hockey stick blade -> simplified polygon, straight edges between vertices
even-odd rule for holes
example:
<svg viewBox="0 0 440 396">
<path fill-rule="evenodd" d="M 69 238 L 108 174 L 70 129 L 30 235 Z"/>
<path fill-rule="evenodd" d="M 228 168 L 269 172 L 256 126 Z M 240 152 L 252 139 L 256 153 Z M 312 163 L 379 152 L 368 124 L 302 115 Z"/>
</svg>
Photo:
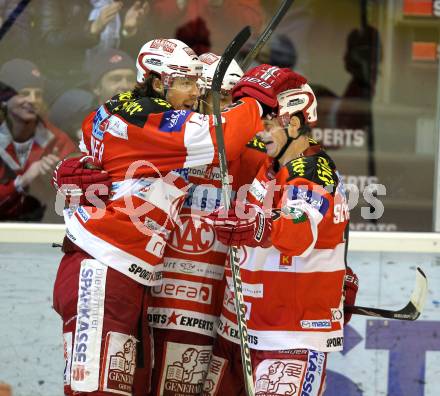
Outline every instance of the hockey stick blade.
<svg viewBox="0 0 440 396">
<path fill-rule="evenodd" d="M 230 206 L 231 188 L 229 178 L 223 134 L 222 122 L 220 104 L 220 95 L 221 85 L 225 74 L 230 64 L 236 55 L 250 36 L 250 29 L 248 26 L 241 30 L 228 46 L 222 55 L 213 77 L 211 92 L 213 100 L 213 110 L 218 151 L 220 172 L 221 176 L 223 203 L 227 211 Z M 248 337 L 246 317 L 246 307 L 243 296 L 242 289 L 243 288 L 240 273 L 239 261 L 236 247 L 229 247 L 229 255 L 232 272 L 232 278 L 235 298 L 235 302 L 240 342 L 241 355 L 246 394 L 248 396 L 254 396 L 255 392 L 253 382 L 252 367 Z"/>
<path fill-rule="evenodd" d="M 428 284 L 426 276 L 419 266 L 416 272 L 416 280 L 414 289 L 410 298 L 410 300 L 406 306 L 400 310 L 395 311 L 370 307 L 354 306 L 345 306 L 344 309 L 354 314 L 374 317 L 391 319 L 412 321 L 417 319 L 422 312 L 426 301 L 428 288 Z"/>
<path fill-rule="evenodd" d="M 253 59 L 255 59 L 261 49 L 266 43 L 269 39 L 276 28 L 292 4 L 293 4 L 294 0 L 284 0 L 271 20 L 263 32 L 258 38 L 254 45 L 243 60 L 239 63 L 243 71 L 246 71 Z"/>
</svg>

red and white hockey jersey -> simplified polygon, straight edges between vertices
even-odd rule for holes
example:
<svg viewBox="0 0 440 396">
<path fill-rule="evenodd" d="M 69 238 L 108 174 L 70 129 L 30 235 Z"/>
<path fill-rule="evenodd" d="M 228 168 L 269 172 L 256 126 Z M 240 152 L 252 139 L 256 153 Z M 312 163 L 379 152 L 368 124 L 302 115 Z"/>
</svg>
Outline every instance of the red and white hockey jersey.
<svg viewBox="0 0 440 396">
<path fill-rule="evenodd" d="M 224 275 L 225 263 L 227 259 L 227 247 L 218 241 L 213 226 L 205 221 L 204 217 L 220 206 L 222 200 L 220 172 L 218 166 L 209 165 L 200 167 L 183 169 L 181 174 L 193 184 L 187 194 L 179 217 L 180 223 L 176 227 L 165 248 L 164 259 L 163 283 L 151 288 L 152 297 L 149 302 L 148 315 L 150 326 L 170 330 L 181 330 L 215 337 L 218 318 L 221 312 L 225 284 Z M 229 173 L 232 178 L 232 194 L 236 195 L 238 189 L 245 184 L 250 184 L 266 158 L 265 147 L 255 138 L 249 143 L 240 158 L 227 164 Z"/>
<path fill-rule="evenodd" d="M 95 258 L 144 285 L 161 284 L 163 264 L 162 259 L 166 243 L 173 229 L 188 186 L 187 181 L 171 170 L 217 163 L 215 129 L 213 123 L 213 118 L 189 111 L 175 110 L 164 100 L 144 97 L 138 98 L 129 92 L 115 96 L 86 118 L 83 124 L 82 150 L 99 159 L 113 181 L 111 202 L 101 208 L 81 206 L 72 214 L 66 211 L 65 216 L 68 237 L 76 244 Z M 238 105 L 223 113 L 225 146 L 228 157 L 232 159 L 238 158 L 251 137 L 262 129 L 259 104 L 252 98 L 244 98 Z"/>
<path fill-rule="evenodd" d="M 291 161 L 276 173 L 270 160 L 260 170 L 249 192 L 249 201 L 262 205 L 275 183 L 281 187 L 280 191 L 275 191 L 273 202 L 273 215 L 272 246 L 268 248 L 240 248 L 240 264 L 244 298 L 247 314 L 250 347 L 259 350 L 307 349 L 325 352 L 342 350 L 343 344 L 343 305 L 342 294 L 345 271 L 343 234 L 349 215 L 344 189 L 331 158 L 316 145 L 306 150 L 305 156 Z M 227 273 L 229 286 L 226 290 L 218 333 L 225 338 L 234 342 L 238 342 L 231 275 L 229 267 Z"/>
</svg>

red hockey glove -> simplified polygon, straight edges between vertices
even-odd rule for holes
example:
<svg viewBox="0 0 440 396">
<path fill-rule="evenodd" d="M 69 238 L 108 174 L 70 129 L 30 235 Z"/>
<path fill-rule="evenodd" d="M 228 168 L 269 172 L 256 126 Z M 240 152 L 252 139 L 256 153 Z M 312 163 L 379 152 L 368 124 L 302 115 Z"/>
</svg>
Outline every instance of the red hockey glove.
<svg viewBox="0 0 440 396">
<path fill-rule="evenodd" d="M 270 236 L 272 228 L 272 221 L 271 217 L 265 217 L 262 209 L 255 205 L 234 201 L 231 207 L 225 216 L 224 208 L 222 207 L 210 214 L 207 218 L 214 227 L 219 241 L 225 245 L 232 246 L 266 247 L 270 246 Z"/>
<path fill-rule="evenodd" d="M 111 181 L 107 172 L 101 169 L 101 165 L 98 160 L 91 156 L 84 156 L 65 159 L 59 162 L 55 168 L 52 180 L 52 185 L 64 195 L 65 195 L 69 202 L 71 198 L 80 196 L 79 205 L 95 205 L 91 198 L 95 196 L 106 202 L 108 198 L 111 186 Z M 96 185 L 91 189 L 91 185 Z"/>
<path fill-rule="evenodd" d="M 280 68 L 266 64 L 262 64 L 247 71 L 234 87 L 232 91 L 232 96 L 234 101 L 246 96 L 252 97 L 262 104 L 267 106 L 272 109 L 276 109 L 278 106 L 277 95 L 289 89 L 298 88 L 307 82 L 307 79 L 287 68 Z"/>
<path fill-rule="evenodd" d="M 344 305 L 354 305 L 355 303 L 359 283 L 357 275 L 353 272 L 351 268 L 347 266 L 346 273 L 344 281 L 344 292 L 345 298 Z M 350 321 L 352 314 L 348 312 L 344 311 L 344 324 L 346 325 Z"/>
</svg>

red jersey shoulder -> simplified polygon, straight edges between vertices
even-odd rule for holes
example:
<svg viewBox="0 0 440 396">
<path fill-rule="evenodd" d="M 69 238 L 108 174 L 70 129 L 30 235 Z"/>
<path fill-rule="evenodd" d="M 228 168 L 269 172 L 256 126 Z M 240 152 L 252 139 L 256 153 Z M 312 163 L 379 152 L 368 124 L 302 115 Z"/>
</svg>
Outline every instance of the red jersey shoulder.
<svg viewBox="0 0 440 396">
<path fill-rule="evenodd" d="M 136 97 L 132 91 L 128 91 L 116 95 L 104 104 L 105 107 L 108 113 L 117 115 L 129 123 L 141 128 L 143 128 L 148 119 L 149 115 L 155 113 L 161 113 L 172 109 L 172 106 L 166 101 L 160 98 L 141 97 L 137 96 Z"/>
<path fill-rule="evenodd" d="M 284 167 L 287 172 L 287 181 L 291 181 L 297 178 L 303 178 L 324 187 L 333 186 L 337 186 L 339 181 L 334 162 L 325 152 L 321 151 L 316 155 L 298 158 L 288 162 Z"/>
</svg>

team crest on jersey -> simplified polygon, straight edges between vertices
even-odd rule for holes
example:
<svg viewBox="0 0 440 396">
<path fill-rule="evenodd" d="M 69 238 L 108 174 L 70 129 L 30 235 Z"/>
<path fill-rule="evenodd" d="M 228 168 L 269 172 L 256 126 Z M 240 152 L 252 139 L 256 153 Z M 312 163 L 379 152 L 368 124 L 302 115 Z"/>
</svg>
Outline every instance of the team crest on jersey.
<svg viewBox="0 0 440 396">
<path fill-rule="evenodd" d="M 109 332 L 106 337 L 106 346 L 105 357 L 106 355 L 103 390 L 106 391 L 117 394 L 130 396 L 132 393 L 132 388 L 136 363 L 136 346 L 137 340 L 133 337 L 125 334 L 114 332 Z"/>
<path fill-rule="evenodd" d="M 265 359 L 256 368 L 255 396 L 274 396 L 295 395 L 300 396 L 300 390 L 301 380 L 305 371 L 306 362 L 299 360 L 285 360 Z"/>
<path fill-rule="evenodd" d="M 163 115 L 159 126 L 159 130 L 163 132 L 181 132 L 183 125 L 188 117 L 192 112 L 188 110 L 169 110 L 171 111 L 166 111 Z"/>
<path fill-rule="evenodd" d="M 176 228 L 171 238 L 168 242 L 168 246 L 175 251 L 186 254 L 197 255 L 208 253 L 213 247 L 215 243 L 215 231 L 212 225 L 199 216 L 187 214 L 184 214 L 179 217 L 182 226 Z"/>
<path fill-rule="evenodd" d="M 206 346 L 183 344 L 167 342 L 165 348 L 164 361 L 162 365 L 163 369 L 161 373 L 160 386 L 160 395 L 167 396 L 191 396 L 200 395 L 203 388 L 203 384 L 208 372 L 208 367 L 211 357 L 212 346 Z"/>
</svg>

